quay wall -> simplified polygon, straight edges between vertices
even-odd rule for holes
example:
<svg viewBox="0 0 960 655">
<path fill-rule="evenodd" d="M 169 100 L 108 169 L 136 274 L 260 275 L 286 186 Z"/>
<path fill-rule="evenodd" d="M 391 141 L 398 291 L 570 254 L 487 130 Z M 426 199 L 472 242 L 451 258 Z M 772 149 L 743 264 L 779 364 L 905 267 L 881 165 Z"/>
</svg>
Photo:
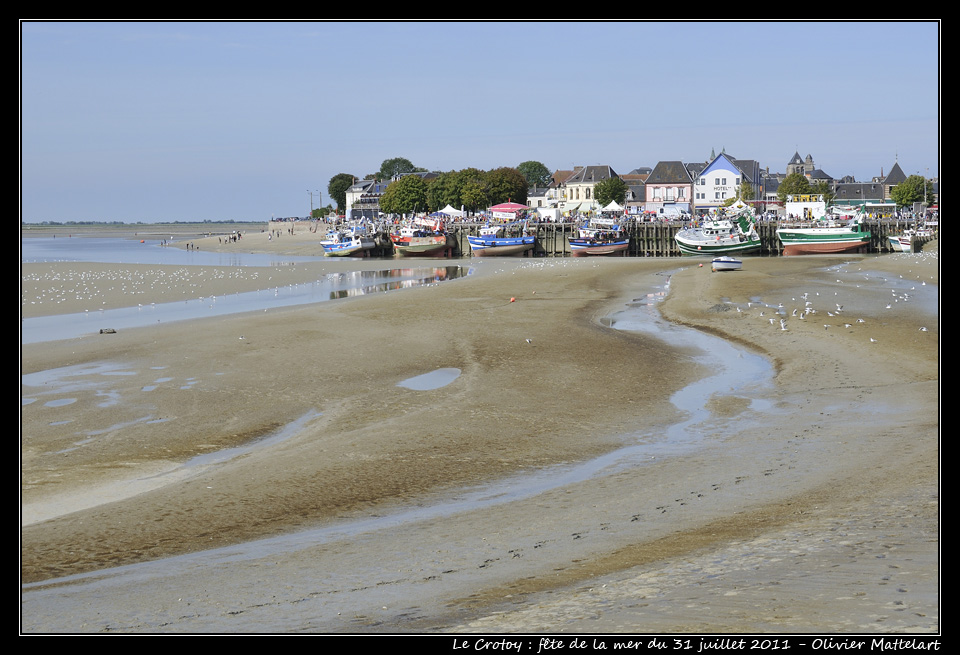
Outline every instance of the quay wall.
<svg viewBox="0 0 960 655">
<path fill-rule="evenodd" d="M 625 256 L 648 257 L 678 257 L 682 254 L 678 248 L 674 236 L 686 226 L 680 222 L 632 222 L 624 229 L 630 238 L 630 244 Z M 536 233 L 537 241 L 533 256 L 554 257 L 572 256 L 568 240 L 577 234 L 577 223 L 541 223 L 529 226 L 530 231 Z M 909 221 L 883 220 L 864 221 L 865 228 L 872 233 L 867 252 L 875 253 L 892 252 L 888 236 L 899 234 L 914 224 Z M 471 252 L 467 235 L 478 235 L 483 224 L 461 223 L 453 226 L 449 230 L 455 241 L 453 256 L 469 256 Z M 782 255 L 782 247 L 776 235 L 777 222 L 757 224 L 757 230 L 762 242 L 761 255 Z M 915 252 L 922 248 L 922 243 L 930 239 L 915 238 Z"/>
</svg>

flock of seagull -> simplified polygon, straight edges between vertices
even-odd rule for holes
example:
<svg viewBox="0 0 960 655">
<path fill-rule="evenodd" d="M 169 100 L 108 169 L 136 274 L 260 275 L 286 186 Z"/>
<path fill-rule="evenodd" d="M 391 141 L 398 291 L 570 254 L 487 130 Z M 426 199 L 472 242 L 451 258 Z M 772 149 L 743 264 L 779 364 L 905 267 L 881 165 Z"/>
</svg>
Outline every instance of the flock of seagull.
<svg viewBox="0 0 960 655">
<path fill-rule="evenodd" d="M 198 292 L 207 284 L 214 280 L 259 280 L 260 273 L 257 269 L 249 267 L 220 268 L 216 267 L 185 267 L 170 267 L 144 268 L 107 268 L 103 270 L 75 269 L 60 272 L 53 270 L 43 273 L 23 273 L 21 278 L 22 290 L 22 305 L 60 304 L 66 302 L 81 302 L 89 309 L 99 309 L 108 304 L 107 295 L 118 291 L 124 294 L 136 296 L 157 291 L 175 293 L 180 297 L 184 293 Z"/>
<path fill-rule="evenodd" d="M 818 310 L 815 305 L 821 292 L 806 292 L 791 299 L 797 305 L 788 310 L 784 303 L 780 302 L 775 305 L 758 302 L 746 302 L 746 310 L 761 307 L 757 317 L 766 319 L 771 326 L 779 324 L 780 331 L 788 331 L 788 318 L 806 322 L 814 322 L 825 315 L 829 318 L 845 318 L 844 305 L 835 301 L 828 304 L 825 310 L 822 304 Z M 896 304 L 909 302 L 915 295 L 918 286 L 926 286 L 926 281 L 917 276 L 912 286 L 907 291 L 891 289 L 891 296 L 884 309 L 889 310 L 894 308 Z M 858 325 L 866 324 L 865 318 L 858 318 L 837 322 L 821 323 L 824 330 L 842 326 L 848 330 Z M 917 329 L 922 332 L 929 332 L 927 326 L 922 326 Z M 869 337 L 870 343 L 878 343 L 877 338 Z M 739 305 L 736 309 L 738 313 L 746 313 Z M 772 308 L 774 317 L 767 315 Z M 844 284 L 843 280 L 837 279 L 837 284 Z M 868 275 L 863 279 L 871 279 Z M 834 292 L 835 297 L 840 292 Z"/>
</svg>

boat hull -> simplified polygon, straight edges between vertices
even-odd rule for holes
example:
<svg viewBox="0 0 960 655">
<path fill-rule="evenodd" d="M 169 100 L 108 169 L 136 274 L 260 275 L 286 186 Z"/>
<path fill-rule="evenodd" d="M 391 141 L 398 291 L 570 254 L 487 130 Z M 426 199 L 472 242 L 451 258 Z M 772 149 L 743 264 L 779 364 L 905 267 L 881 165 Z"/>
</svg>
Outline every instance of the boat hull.
<svg viewBox="0 0 960 655">
<path fill-rule="evenodd" d="M 844 234 L 826 231 L 817 232 L 813 229 L 807 232 L 797 231 L 778 230 L 777 234 L 783 246 L 783 255 L 816 254 L 829 254 L 855 252 L 865 248 L 869 245 L 870 233 L 852 233 L 848 232 Z"/>
<path fill-rule="evenodd" d="M 443 255 L 451 248 L 449 236 L 444 235 L 434 235 L 436 236 L 416 237 L 398 237 L 393 239 L 393 243 L 396 254 L 402 257 L 429 256 Z"/>
<path fill-rule="evenodd" d="M 713 260 L 711 263 L 713 272 L 722 271 L 742 270 L 742 261 L 732 257 L 722 257 Z"/>
<path fill-rule="evenodd" d="M 353 240 L 348 242 L 327 244 L 322 244 L 325 257 L 364 257 L 368 255 L 368 251 L 372 249 L 375 245 L 375 240 L 364 238 L 357 240 Z"/>
<path fill-rule="evenodd" d="M 629 244 L 629 240 L 624 240 L 602 243 L 592 243 L 588 240 L 570 239 L 571 255 L 575 257 L 586 256 L 600 256 L 620 254 L 624 254 L 628 248 Z"/>
<path fill-rule="evenodd" d="M 912 239 L 908 236 L 890 236 L 889 239 L 891 247 L 894 251 L 899 252 L 912 253 Z"/>
<path fill-rule="evenodd" d="M 473 255 L 478 256 L 519 256 L 535 247 L 536 237 L 497 238 L 478 236 L 467 236 Z"/>
<path fill-rule="evenodd" d="M 762 245 L 760 240 L 734 243 L 706 242 L 701 242 L 689 240 L 681 240 L 678 234 L 676 240 L 678 247 L 683 255 L 694 256 L 715 256 L 723 254 L 733 254 L 740 255 L 752 253 L 759 251 Z"/>
</svg>

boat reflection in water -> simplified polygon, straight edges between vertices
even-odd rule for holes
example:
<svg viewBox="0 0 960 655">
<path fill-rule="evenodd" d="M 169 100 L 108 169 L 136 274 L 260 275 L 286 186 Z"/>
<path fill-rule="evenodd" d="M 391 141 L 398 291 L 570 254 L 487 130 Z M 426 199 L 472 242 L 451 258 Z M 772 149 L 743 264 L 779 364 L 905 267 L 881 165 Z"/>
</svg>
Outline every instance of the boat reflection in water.
<svg viewBox="0 0 960 655">
<path fill-rule="evenodd" d="M 330 275 L 345 284 L 345 288 L 330 291 L 330 299 L 345 298 L 394 290 L 428 285 L 469 275 L 471 269 L 466 269 L 460 266 L 426 267 L 382 270 L 378 271 L 359 271 L 335 274 Z M 384 281 L 376 282 L 376 278 L 384 278 Z"/>
</svg>

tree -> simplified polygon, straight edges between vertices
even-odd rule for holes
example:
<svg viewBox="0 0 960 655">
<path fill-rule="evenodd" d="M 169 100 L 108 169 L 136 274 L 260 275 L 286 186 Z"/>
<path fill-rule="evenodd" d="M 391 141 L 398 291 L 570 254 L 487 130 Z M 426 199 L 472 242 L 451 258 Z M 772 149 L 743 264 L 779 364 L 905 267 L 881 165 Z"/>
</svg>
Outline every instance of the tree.
<svg viewBox="0 0 960 655">
<path fill-rule="evenodd" d="M 624 205 L 628 188 L 627 184 L 618 176 L 613 176 L 597 182 L 594 186 L 594 198 L 601 208 L 613 202 Z"/>
<path fill-rule="evenodd" d="M 493 205 L 510 201 L 520 203 L 526 203 L 528 186 L 527 181 L 518 169 L 506 167 L 502 167 L 484 173 L 485 190 L 488 204 Z"/>
<path fill-rule="evenodd" d="M 932 183 L 919 175 L 911 175 L 902 182 L 891 189 L 890 195 L 898 207 L 904 207 L 917 202 L 923 202 L 924 200 L 933 198 L 933 192 Z"/>
<path fill-rule="evenodd" d="M 806 194 L 811 193 L 809 181 L 802 173 L 791 173 L 785 177 L 779 186 L 777 193 L 778 198 L 781 202 L 785 201 L 788 195 Z"/>
<path fill-rule="evenodd" d="M 457 190 L 457 174 L 452 172 L 443 172 L 427 182 L 428 205 L 429 211 L 435 211 L 443 208 L 448 205 L 457 207 L 461 204 Z"/>
<path fill-rule="evenodd" d="M 455 173 L 454 190 L 456 202 L 451 204 L 456 207 L 461 205 L 473 211 L 489 206 L 486 190 L 486 182 L 484 172 L 475 168 L 466 168 Z"/>
<path fill-rule="evenodd" d="M 339 173 L 331 178 L 328 184 L 328 193 L 330 198 L 336 202 L 339 214 L 345 213 L 346 207 L 346 192 L 354 182 L 354 176 L 346 173 Z"/>
<path fill-rule="evenodd" d="M 390 183 L 381 196 L 379 202 L 381 211 L 386 213 L 403 214 L 427 210 L 428 205 L 427 184 L 419 175 L 405 175 L 399 179 Z"/>
<path fill-rule="evenodd" d="M 515 167 L 525 179 L 528 187 L 548 187 L 553 176 L 550 171 L 545 165 L 538 161 L 526 161 Z"/>
<path fill-rule="evenodd" d="M 383 181 L 392 179 L 398 175 L 403 175 L 409 173 L 417 172 L 419 170 L 408 159 L 400 157 L 387 159 L 382 162 L 380 169 L 377 175 L 377 179 Z"/>
</svg>

